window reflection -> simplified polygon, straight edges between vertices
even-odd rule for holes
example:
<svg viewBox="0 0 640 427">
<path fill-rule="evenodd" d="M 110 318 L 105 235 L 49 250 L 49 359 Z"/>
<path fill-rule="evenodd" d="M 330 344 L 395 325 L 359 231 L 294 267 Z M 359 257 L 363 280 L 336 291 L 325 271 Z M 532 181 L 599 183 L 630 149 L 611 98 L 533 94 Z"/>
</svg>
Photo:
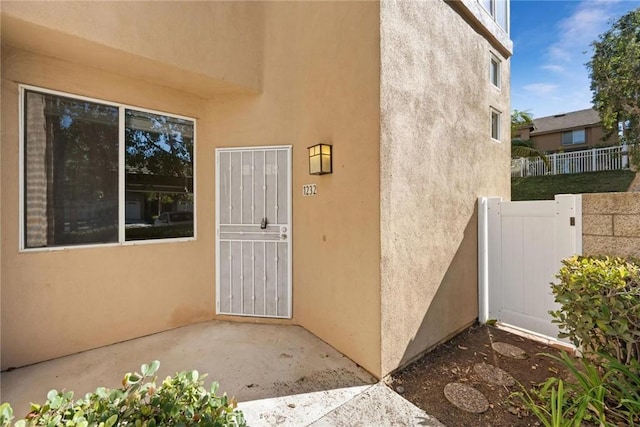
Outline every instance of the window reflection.
<svg viewBox="0 0 640 427">
<path fill-rule="evenodd" d="M 26 91 L 25 99 L 24 158 L 24 197 L 25 247 L 30 248 L 80 244 L 118 242 L 118 108 L 59 96 Z"/>
<path fill-rule="evenodd" d="M 125 189 L 125 230 L 126 240 L 132 240 L 183 237 L 193 237 L 193 143 L 194 123 L 187 120 L 139 111 L 125 110 L 125 162 L 126 166 Z"/>
<path fill-rule="evenodd" d="M 119 227 L 124 216 L 125 240 L 194 237 L 193 151 L 195 122 L 166 115 L 128 109 L 56 94 L 42 93 L 25 88 L 23 116 L 23 164 L 24 176 L 21 183 L 24 197 L 23 212 L 23 248 L 35 248 L 121 242 Z M 123 136 L 120 120 L 123 111 L 125 119 Z M 125 164 L 120 163 L 120 149 L 125 153 Z M 119 205 L 124 197 L 125 206 Z M 124 175 L 124 184 L 119 180 Z"/>
</svg>

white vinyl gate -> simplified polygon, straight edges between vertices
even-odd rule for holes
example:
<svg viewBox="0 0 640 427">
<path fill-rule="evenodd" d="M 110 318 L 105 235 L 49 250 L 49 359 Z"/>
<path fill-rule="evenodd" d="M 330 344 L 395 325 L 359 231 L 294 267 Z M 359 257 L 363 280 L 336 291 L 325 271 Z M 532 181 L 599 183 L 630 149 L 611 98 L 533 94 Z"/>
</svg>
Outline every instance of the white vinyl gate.
<svg viewBox="0 0 640 427">
<path fill-rule="evenodd" d="M 292 303 L 291 256 L 291 146 L 263 147 L 216 149 L 216 313 L 221 314 L 267 317 L 291 318 Z"/>
<path fill-rule="evenodd" d="M 551 317 L 548 312 L 559 308 L 551 292 L 550 283 L 556 281 L 555 277 L 561 266 L 561 260 L 582 252 L 581 195 L 556 195 L 555 200 L 535 201 L 504 201 L 500 198 L 479 198 L 479 320 L 483 323 L 490 319 L 494 319 L 503 324 L 557 341 L 558 327 L 551 323 Z"/>
</svg>

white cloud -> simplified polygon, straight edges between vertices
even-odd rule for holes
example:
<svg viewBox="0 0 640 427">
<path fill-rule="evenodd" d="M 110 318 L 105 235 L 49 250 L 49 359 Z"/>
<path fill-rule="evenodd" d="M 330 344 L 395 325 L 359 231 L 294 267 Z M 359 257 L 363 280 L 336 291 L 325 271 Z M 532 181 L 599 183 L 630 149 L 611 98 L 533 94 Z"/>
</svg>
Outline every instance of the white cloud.
<svg viewBox="0 0 640 427">
<path fill-rule="evenodd" d="M 569 15 L 555 24 L 555 39 L 542 50 L 537 67 L 531 67 L 518 83 L 518 87 L 512 86 L 512 108 L 532 111 L 535 117 L 540 117 L 587 108 L 591 107 L 591 98 L 590 81 L 585 63 L 590 60 L 592 51 L 591 44 L 601 34 L 608 30 L 612 22 L 627 11 L 640 5 L 639 1 L 605 0 L 581 0 L 561 3 L 572 8 Z"/>
<path fill-rule="evenodd" d="M 548 57 L 554 62 L 569 62 L 578 58 L 585 52 L 591 52 L 590 44 L 602 33 L 609 28 L 609 22 L 615 15 L 615 9 L 613 6 L 619 1 L 613 0 L 585 0 L 579 3 L 572 14 L 558 23 L 557 27 L 559 35 L 558 40 L 548 48 L 547 53 Z"/>
<path fill-rule="evenodd" d="M 523 89 L 529 92 L 532 92 L 533 95 L 540 96 L 547 96 L 553 94 L 558 88 L 558 84 L 548 83 L 534 83 L 523 86 Z"/>
<path fill-rule="evenodd" d="M 539 67 L 542 69 L 550 71 L 556 73 L 563 73 L 567 70 L 563 66 L 555 64 L 546 64 Z"/>
</svg>

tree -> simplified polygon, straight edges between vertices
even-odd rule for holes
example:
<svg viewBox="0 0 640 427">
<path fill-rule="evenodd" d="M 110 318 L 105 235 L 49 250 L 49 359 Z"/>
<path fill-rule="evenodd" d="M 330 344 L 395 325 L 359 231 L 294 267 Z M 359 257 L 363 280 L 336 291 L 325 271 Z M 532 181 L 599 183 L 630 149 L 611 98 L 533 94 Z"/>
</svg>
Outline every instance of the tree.
<svg viewBox="0 0 640 427">
<path fill-rule="evenodd" d="M 511 138 L 514 139 L 517 134 L 519 129 L 526 125 L 533 125 L 533 117 L 531 113 L 526 110 L 522 111 L 518 110 L 513 110 L 511 117 Z"/>
<path fill-rule="evenodd" d="M 524 126 L 533 126 L 533 116 L 529 111 L 513 110 L 511 117 L 511 151 L 512 157 L 541 158 L 545 163 L 549 163 L 545 155 L 535 148 L 534 142 L 531 140 L 525 140 L 518 137 L 518 131 Z"/>
<path fill-rule="evenodd" d="M 626 141 L 631 143 L 640 142 L 640 7 L 626 14 L 613 23 L 611 29 L 599 36 L 598 40 L 593 42 L 594 51 L 591 61 L 586 64 L 590 72 L 594 108 L 599 112 L 605 132 L 604 139 L 608 138 L 616 132 L 620 123 L 624 125 Z"/>
</svg>

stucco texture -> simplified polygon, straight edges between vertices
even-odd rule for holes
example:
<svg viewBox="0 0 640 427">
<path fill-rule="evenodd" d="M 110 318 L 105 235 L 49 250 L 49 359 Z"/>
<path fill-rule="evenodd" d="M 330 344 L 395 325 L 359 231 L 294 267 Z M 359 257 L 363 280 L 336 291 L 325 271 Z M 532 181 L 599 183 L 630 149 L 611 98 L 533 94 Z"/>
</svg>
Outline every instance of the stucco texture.
<svg viewBox="0 0 640 427">
<path fill-rule="evenodd" d="M 476 200 L 479 195 L 509 197 L 509 61 L 445 2 L 390 2 L 381 3 L 381 268 L 382 372 L 387 374 L 471 323 L 477 318 L 477 231 Z M 501 58 L 502 73 L 501 90 L 489 83 L 489 65 L 491 52 Z M 501 139 L 495 142 L 490 136 L 490 108 L 501 111 Z"/>
<path fill-rule="evenodd" d="M 477 315 L 477 237 L 476 200 L 478 196 L 509 197 L 509 47 L 499 44 L 509 36 L 488 37 L 472 18 L 475 13 L 487 14 L 476 2 L 429 1 L 417 2 L 37 2 L 2 2 L 2 125 L 0 187 L 1 195 L 2 368 L 24 365 L 213 318 L 250 322 L 300 324 L 380 378 L 474 321 Z M 19 252 L 19 156 L 18 87 L 19 83 L 196 118 L 196 241 Z M 215 148 L 293 145 L 293 318 L 289 321 L 215 315 Z M 334 145 L 333 174 L 309 176 L 307 147 L 321 142 Z M 488 82 L 491 53 L 501 59 L 501 89 Z M 490 139 L 490 109 L 502 112 L 500 141 Z M 303 198 L 301 186 L 316 183 L 318 195 Z"/>
<path fill-rule="evenodd" d="M 203 100 L 174 90 L 83 67 L 4 46 L 2 50 L 2 187 L 3 205 L 12 207 L 1 211 L 2 240 L 2 369 L 36 362 L 211 318 L 212 312 L 213 290 L 207 269 L 201 266 L 209 263 L 206 240 L 199 234 L 197 242 L 97 248 L 77 248 L 64 251 L 19 253 L 18 95 L 18 82 L 137 105 L 201 119 L 206 106 Z M 196 144 L 196 156 L 210 138 L 205 135 Z"/>
<path fill-rule="evenodd" d="M 264 94 L 259 97 L 225 97 L 209 104 L 208 114 L 215 129 L 215 146 L 237 146 L 255 144 L 293 144 L 293 259 L 293 320 L 338 349 L 375 375 L 380 376 L 380 310 L 379 178 L 379 5 L 374 2 L 275 2 L 266 4 Z M 307 147 L 320 142 L 333 144 L 334 159 L 332 175 L 309 176 Z M 317 183 L 318 194 L 312 197 L 302 196 L 302 184 Z M 214 170 L 208 170 L 205 182 L 214 179 Z M 205 210 L 213 208 L 213 199 L 207 199 Z"/>
<path fill-rule="evenodd" d="M 215 315 L 215 147 L 293 145 L 293 319 L 276 321 L 254 318 L 223 318 L 249 322 L 290 323 L 302 325 L 371 372 L 380 376 L 380 280 L 379 179 L 380 97 L 379 4 L 370 2 L 251 3 L 188 2 L 173 6 L 155 2 L 100 2 L 98 7 L 68 1 L 58 7 L 11 4 L 2 20 L 12 24 L 2 49 L 2 208 L 0 219 L 2 230 L 2 368 L 24 365 L 208 319 L 224 317 Z M 71 249 L 51 252 L 19 252 L 18 201 L 18 83 L 193 117 L 197 120 L 196 165 L 197 240 L 189 242 Z M 334 174 L 309 177 L 307 147 L 322 141 L 334 145 Z M 153 12 L 160 10 L 148 27 L 129 25 L 133 17 Z M 176 39 L 163 49 L 159 47 L 167 37 L 162 21 L 171 22 Z M 315 182 L 319 194 L 302 198 L 301 186 Z M 140 64 L 150 64 L 171 76 L 141 73 Z M 109 65 L 100 58 L 84 59 L 85 50 L 90 57 L 93 52 L 108 53 Z M 24 30 L 36 25 L 39 29 L 37 43 Z M 124 4 L 133 8 L 131 17 L 123 12 Z M 71 40 L 75 50 L 66 50 L 63 45 Z M 199 92 L 192 82 L 208 85 Z"/>
<path fill-rule="evenodd" d="M 113 72 L 122 73 L 122 61 L 126 60 L 126 75 L 198 94 L 211 94 L 225 92 L 256 92 L 262 89 L 264 22 L 264 9 L 260 3 L 241 2 L 174 1 L 170 2 L 135 1 L 2 1 L 3 38 L 5 42 L 22 49 Z"/>
</svg>

